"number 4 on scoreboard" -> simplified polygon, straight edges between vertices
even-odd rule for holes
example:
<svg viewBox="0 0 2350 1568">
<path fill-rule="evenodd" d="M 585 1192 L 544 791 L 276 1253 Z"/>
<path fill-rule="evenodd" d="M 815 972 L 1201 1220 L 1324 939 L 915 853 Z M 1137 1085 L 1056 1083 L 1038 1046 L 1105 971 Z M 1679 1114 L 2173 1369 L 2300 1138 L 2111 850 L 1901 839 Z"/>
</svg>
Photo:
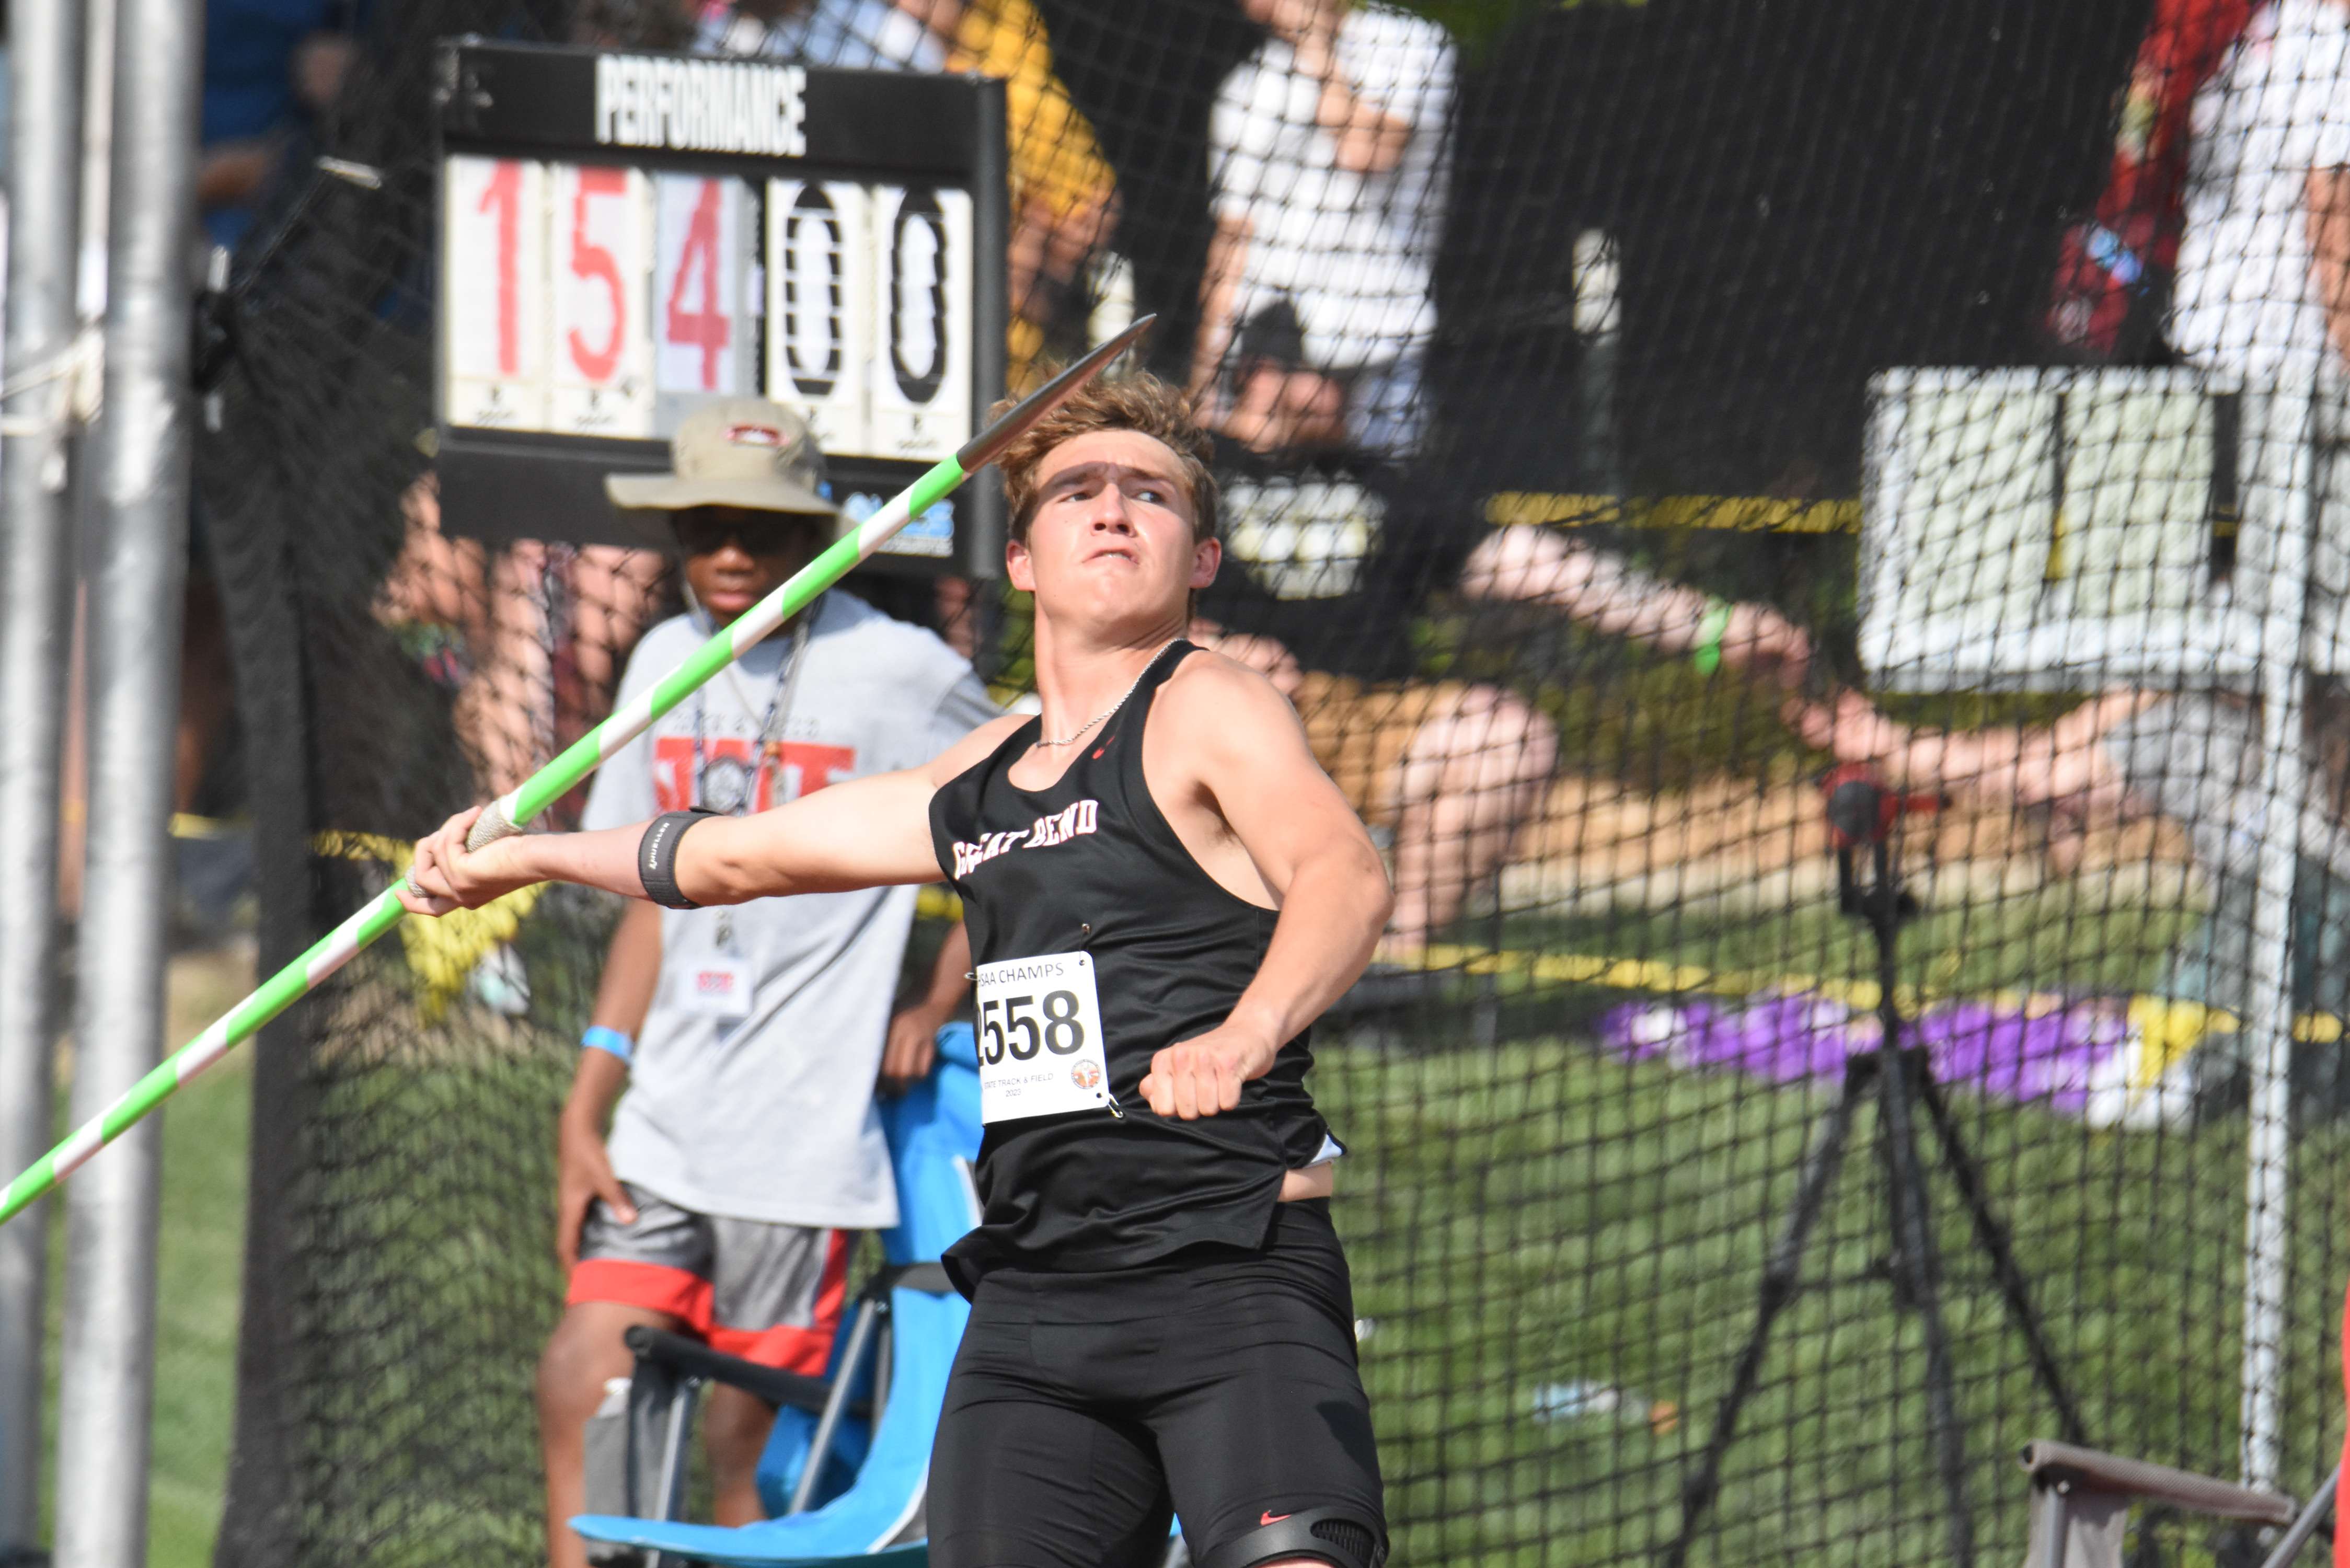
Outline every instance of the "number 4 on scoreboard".
<svg viewBox="0 0 2350 1568">
<path fill-rule="evenodd" d="M 664 173 L 656 177 L 657 243 L 653 306 L 656 313 L 655 382 L 661 398 L 660 424 L 665 432 L 693 405 L 711 396 L 755 395 L 755 306 L 746 300 L 749 188 L 740 180 Z"/>
</svg>

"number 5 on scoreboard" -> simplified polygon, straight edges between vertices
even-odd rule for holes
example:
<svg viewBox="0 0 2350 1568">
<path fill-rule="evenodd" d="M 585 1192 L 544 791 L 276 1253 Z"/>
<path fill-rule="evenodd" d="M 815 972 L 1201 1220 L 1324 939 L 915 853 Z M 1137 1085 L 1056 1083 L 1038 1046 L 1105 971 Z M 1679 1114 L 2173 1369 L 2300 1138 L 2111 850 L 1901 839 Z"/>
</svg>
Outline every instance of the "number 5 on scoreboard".
<svg viewBox="0 0 2350 1568">
<path fill-rule="evenodd" d="M 442 322 L 443 409 L 452 425 L 527 430 L 546 429 L 547 413 L 546 168 L 536 161 L 460 156 L 446 161 L 443 182 Z"/>
<path fill-rule="evenodd" d="M 828 452 L 865 454 L 876 450 L 872 444 L 867 389 L 873 284 L 877 273 L 868 192 L 851 183 L 774 181 L 767 186 L 767 395 L 806 410 L 820 445 Z"/>
<path fill-rule="evenodd" d="M 567 434 L 643 438 L 654 431 L 654 397 L 650 373 L 652 346 L 644 299 L 650 265 L 650 183 L 640 171 L 618 167 L 562 165 L 554 169 L 551 212 L 554 232 L 551 428 Z"/>
</svg>

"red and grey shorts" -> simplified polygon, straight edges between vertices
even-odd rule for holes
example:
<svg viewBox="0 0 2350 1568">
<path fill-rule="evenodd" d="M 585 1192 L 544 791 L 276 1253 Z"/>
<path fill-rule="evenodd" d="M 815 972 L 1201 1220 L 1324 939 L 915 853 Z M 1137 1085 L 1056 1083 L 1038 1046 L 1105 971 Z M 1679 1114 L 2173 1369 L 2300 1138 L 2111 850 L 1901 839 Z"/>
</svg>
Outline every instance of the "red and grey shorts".
<svg viewBox="0 0 2350 1568">
<path fill-rule="evenodd" d="M 824 1374 L 844 1307 L 851 1232 L 705 1215 L 684 1210 L 629 1185 L 638 1218 L 623 1225 L 600 1200 L 590 1204 L 567 1303 L 616 1303 L 669 1314 L 716 1349 L 767 1366 L 814 1376 Z"/>
</svg>

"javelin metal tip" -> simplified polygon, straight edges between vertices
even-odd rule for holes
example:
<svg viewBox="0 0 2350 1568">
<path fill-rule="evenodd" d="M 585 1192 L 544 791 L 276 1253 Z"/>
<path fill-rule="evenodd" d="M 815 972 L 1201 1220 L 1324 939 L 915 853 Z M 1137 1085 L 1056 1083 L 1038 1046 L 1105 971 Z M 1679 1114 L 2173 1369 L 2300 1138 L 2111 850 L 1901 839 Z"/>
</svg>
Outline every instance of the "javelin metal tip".
<svg viewBox="0 0 2350 1568">
<path fill-rule="evenodd" d="M 1029 427 L 1066 401 L 1115 359 L 1128 350 L 1156 324 L 1156 313 L 1139 317 L 1120 332 L 1089 351 L 973 437 L 954 455 L 956 464 L 966 476 L 984 466 Z"/>
</svg>

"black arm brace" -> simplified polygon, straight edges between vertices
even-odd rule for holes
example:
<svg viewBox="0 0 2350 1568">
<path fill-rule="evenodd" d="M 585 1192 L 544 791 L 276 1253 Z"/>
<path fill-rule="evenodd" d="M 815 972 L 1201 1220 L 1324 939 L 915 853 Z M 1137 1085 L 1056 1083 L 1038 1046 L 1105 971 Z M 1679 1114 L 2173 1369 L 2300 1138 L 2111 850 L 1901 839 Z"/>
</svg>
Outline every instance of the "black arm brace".
<svg viewBox="0 0 2350 1568">
<path fill-rule="evenodd" d="M 637 866 L 647 898 L 663 907 L 677 909 L 689 909 L 700 907 L 681 894 L 673 874 L 678 848 L 686 831 L 701 820 L 717 814 L 706 808 L 664 813 L 649 823 L 637 851 Z"/>
<path fill-rule="evenodd" d="M 1388 1546 L 1382 1531 L 1366 1520 L 1361 1510 L 1329 1507 L 1300 1511 L 1250 1531 L 1211 1554 L 1200 1568 L 1248 1568 L 1290 1557 L 1304 1557 L 1332 1564 L 1334 1568 L 1383 1568 Z"/>
</svg>

